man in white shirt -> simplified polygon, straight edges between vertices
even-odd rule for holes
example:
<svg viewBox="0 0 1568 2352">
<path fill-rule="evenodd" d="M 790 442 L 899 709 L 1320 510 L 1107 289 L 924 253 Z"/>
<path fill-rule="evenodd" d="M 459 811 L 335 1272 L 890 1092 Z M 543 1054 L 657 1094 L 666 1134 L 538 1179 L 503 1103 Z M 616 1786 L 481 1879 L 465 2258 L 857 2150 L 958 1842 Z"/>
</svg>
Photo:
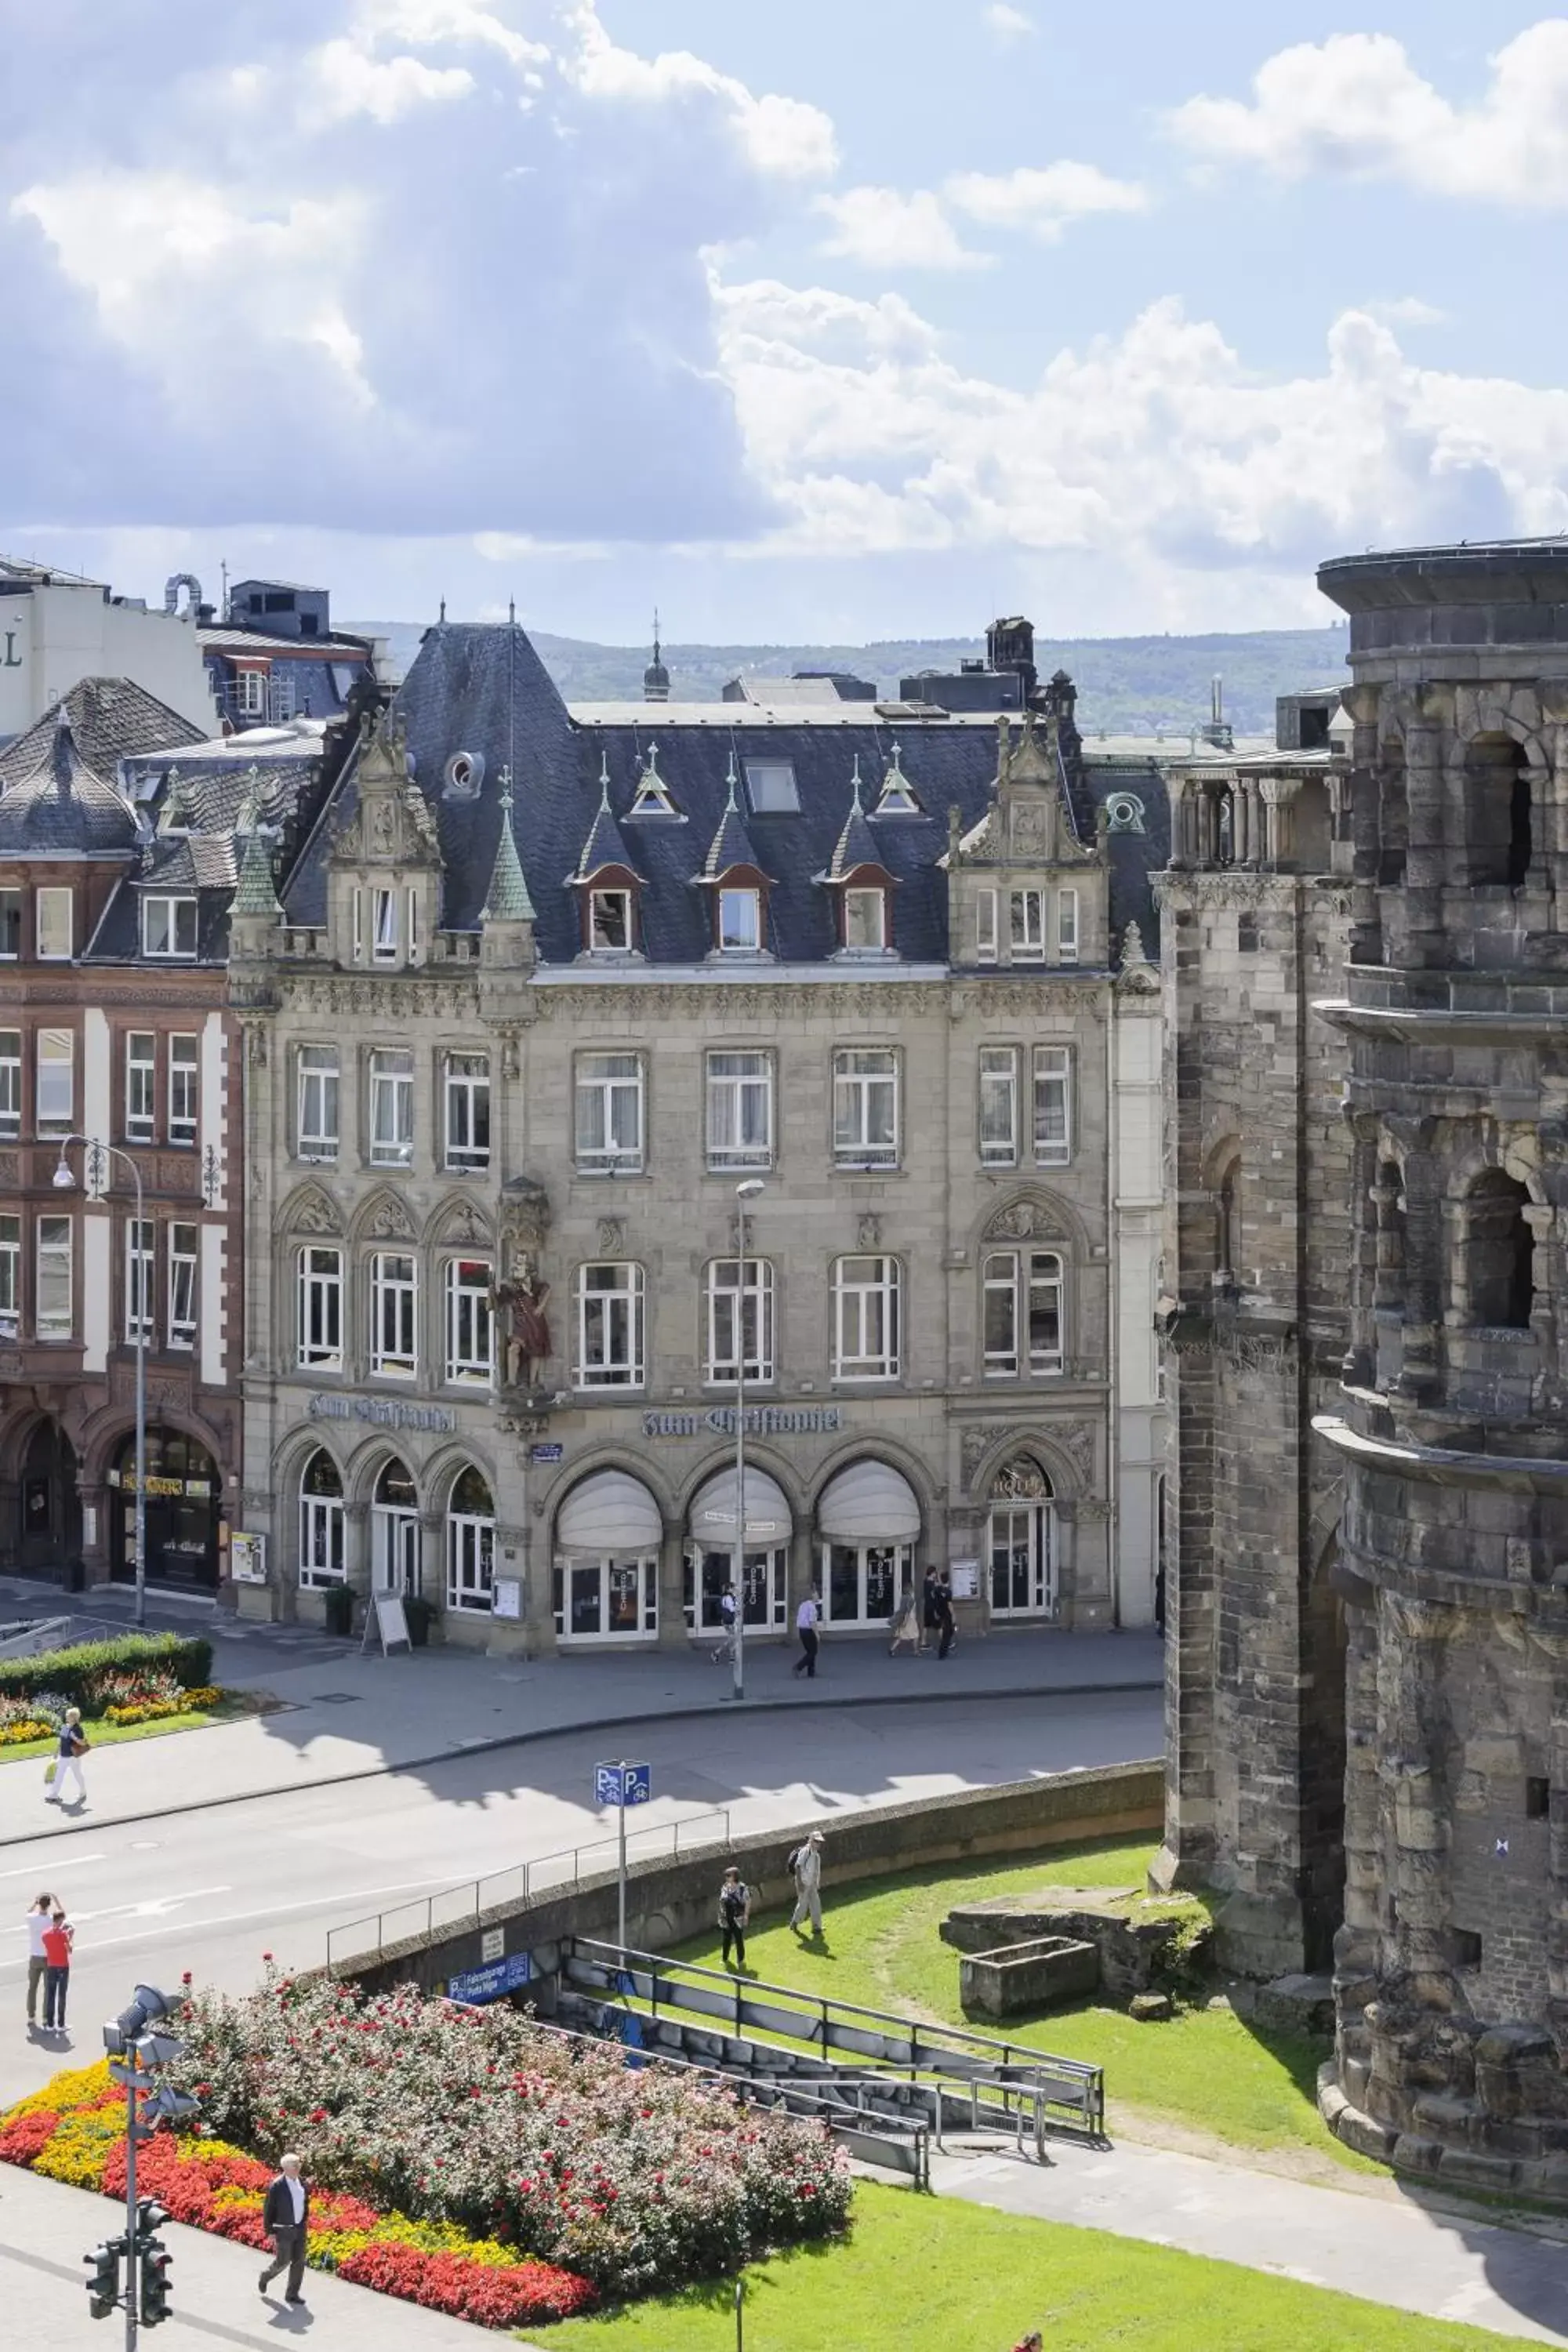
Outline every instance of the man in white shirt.
<svg viewBox="0 0 1568 2352">
<path fill-rule="evenodd" d="M 261 2275 L 259 2290 L 265 2298 L 272 2278 L 287 2268 L 285 2302 L 296 2305 L 303 2303 L 302 2285 L 307 2257 L 308 2188 L 301 2177 L 299 2156 L 286 2153 L 280 2159 L 280 2169 L 268 2187 L 263 2209 L 263 2227 L 272 2239 L 276 2258 Z"/>
<path fill-rule="evenodd" d="M 797 1607 L 796 1624 L 803 1654 L 791 1671 L 797 1675 L 804 1671 L 809 1678 L 815 1678 L 819 1640 L 817 1629 L 821 1613 L 820 1589 L 814 1586 L 811 1592 Z"/>
<path fill-rule="evenodd" d="M 47 1964 L 44 1937 L 50 1922 L 53 1906 L 52 1895 L 40 1893 L 27 1916 L 28 1956 L 26 1988 L 26 2011 L 29 2028 L 36 2026 L 38 1994 L 44 1979 Z"/>
<path fill-rule="evenodd" d="M 821 1832 L 813 1831 L 790 1859 L 797 1892 L 797 1898 L 790 1923 L 791 1928 L 798 1930 L 803 1919 L 809 1916 L 814 1935 L 820 1938 L 823 1933 L 823 1920 L 820 1895 L 823 1840 Z"/>
</svg>

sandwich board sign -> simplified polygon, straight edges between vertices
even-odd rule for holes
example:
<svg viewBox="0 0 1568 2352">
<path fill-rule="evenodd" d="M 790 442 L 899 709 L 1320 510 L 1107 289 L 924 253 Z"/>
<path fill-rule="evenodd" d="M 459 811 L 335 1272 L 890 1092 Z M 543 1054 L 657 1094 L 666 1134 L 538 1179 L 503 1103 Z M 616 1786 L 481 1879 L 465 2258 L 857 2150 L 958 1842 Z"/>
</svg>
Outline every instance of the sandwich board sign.
<svg viewBox="0 0 1568 2352">
<path fill-rule="evenodd" d="M 362 1637 L 361 1653 L 368 1646 L 373 1630 L 378 1634 L 384 1656 L 398 1646 L 412 1651 L 412 1645 L 402 1596 L 395 1593 L 377 1592 L 372 1595 Z"/>
</svg>

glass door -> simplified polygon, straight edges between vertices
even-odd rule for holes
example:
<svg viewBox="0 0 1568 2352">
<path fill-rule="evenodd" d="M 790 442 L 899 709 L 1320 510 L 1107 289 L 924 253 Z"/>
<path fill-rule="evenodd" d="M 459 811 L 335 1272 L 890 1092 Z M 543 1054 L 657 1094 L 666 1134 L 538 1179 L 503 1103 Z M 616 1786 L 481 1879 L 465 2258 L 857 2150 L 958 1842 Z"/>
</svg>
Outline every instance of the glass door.
<svg viewBox="0 0 1568 2352">
<path fill-rule="evenodd" d="M 652 1555 L 633 1559 L 571 1559 L 556 1570 L 556 1625 L 559 1637 L 565 1642 L 623 1641 L 650 1637 L 657 1633 L 657 1560 Z"/>
<path fill-rule="evenodd" d="M 994 1504 L 990 1517 L 989 1557 L 991 1612 L 995 1617 L 1048 1614 L 1054 1608 L 1053 1515 L 1049 1506 L 1042 1503 Z"/>
<path fill-rule="evenodd" d="M 862 1545 L 824 1545 L 824 1591 L 826 1622 L 838 1625 L 888 1625 L 905 1581 L 911 1576 L 911 1548 L 906 1544 Z"/>
<path fill-rule="evenodd" d="M 733 1575 L 733 1555 L 729 1549 L 688 1548 L 685 1568 L 685 1606 L 688 1627 L 693 1633 L 707 1636 L 722 1630 L 721 1595 Z M 784 1558 L 783 1548 L 746 1553 L 744 1569 L 743 1604 L 745 1629 L 761 1634 L 782 1629 L 786 1625 Z"/>
<path fill-rule="evenodd" d="M 377 1505 L 373 1511 L 374 1590 L 405 1597 L 418 1594 L 421 1585 L 419 1527 L 416 1512 Z"/>
</svg>

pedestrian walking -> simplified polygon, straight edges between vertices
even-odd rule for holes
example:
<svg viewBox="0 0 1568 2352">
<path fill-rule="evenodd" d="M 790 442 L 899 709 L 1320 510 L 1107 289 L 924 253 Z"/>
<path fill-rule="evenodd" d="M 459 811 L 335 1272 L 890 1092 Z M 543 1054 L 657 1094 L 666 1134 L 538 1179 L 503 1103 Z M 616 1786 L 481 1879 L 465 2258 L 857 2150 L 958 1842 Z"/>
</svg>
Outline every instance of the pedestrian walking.
<svg viewBox="0 0 1568 2352">
<path fill-rule="evenodd" d="M 956 1624 L 953 1613 L 951 1583 L 949 1578 L 944 1575 L 939 1578 L 937 1588 L 938 1620 L 940 1630 L 939 1660 L 945 1660 L 956 1637 Z"/>
<path fill-rule="evenodd" d="M 67 1775 L 74 1772 L 79 1801 L 85 1803 L 86 1794 L 81 1759 L 89 1750 L 89 1744 L 81 1727 L 80 1710 L 73 1706 L 67 1710 L 57 1741 L 57 1750 L 48 1777 L 51 1786 L 47 1790 L 46 1802 L 63 1803 Z"/>
<path fill-rule="evenodd" d="M 54 1906 L 52 1895 L 46 1892 L 38 1895 L 26 1916 L 28 1945 L 26 1991 L 26 2016 L 29 2029 L 36 2027 L 39 1993 L 44 1985 L 47 1965 L 45 1940 Z"/>
<path fill-rule="evenodd" d="M 268 2187 L 263 2207 L 263 2228 L 271 2238 L 275 2259 L 261 2274 L 259 2291 L 267 2298 L 269 2284 L 282 2271 L 287 2270 L 284 2302 L 296 2305 L 303 2304 L 302 2285 L 308 2248 L 309 2189 L 301 2174 L 299 2156 L 289 2153 L 281 2157 L 279 2170 Z"/>
<path fill-rule="evenodd" d="M 745 1934 L 749 1921 L 750 1890 L 741 1878 L 738 1867 L 731 1865 L 724 1873 L 718 1898 L 718 1918 L 721 1935 L 721 1965 L 731 1967 L 732 1948 L 737 1969 L 744 1970 L 746 1966 Z"/>
<path fill-rule="evenodd" d="M 1040 2332 L 1037 2330 L 1029 2333 L 1013 2347 L 1013 2352 L 1043 2352 L 1043 2339 Z"/>
<path fill-rule="evenodd" d="M 737 1601 L 735 1586 L 731 1582 L 725 1585 L 720 1602 L 722 1633 L 721 1641 L 710 1654 L 714 1664 L 733 1660 L 736 1634 Z"/>
<path fill-rule="evenodd" d="M 929 1650 L 942 1630 L 939 1593 L 940 1579 L 935 1566 L 929 1563 L 924 1572 L 921 1601 L 922 1624 L 923 1629 L 921 1647 L 922 1652 Z"/>
<path fill-rule="evenodd" d="M 896 1655 L 900 1648 L 906 1645 L 917 1652 L 921 1646 L 921 1608 L 912 1586 L 905 1588 L 891 1622 L 889 1646 L 889 1655 Z"/>
<path fill-rule="evenodd" d="M 66 2024 L 67 1998 L 74 1937 L 62 1906 L 55 1904 L 42 1938 L 45 1962 L 45 2032 L 63 2032 Z"/>
<path fill-rule="evenodd" d="M 823 1921 L 820 1896 L 823 1842 L 821 1832 L 814 1831 L 788 1859 L 796 1887 L 796 1901 L 790 1923 L 792 1929 L 798 1929 L 803 1918 L 809 1916 L 814 1935 L 820 1939 L 823 1934 Z"/>
<path fill-rule="evenodd" d="M 796 1675 L 805 1672 L 808 1679 L 815 1679 L 819 1644 L 818 1626 L 821 1615 L 820 1588 L 814 1585 L 810 1593 L 798 1606 L 796 1615 L 797 1633 L 803 1654 L 791 1671 Z"/>
</svg>

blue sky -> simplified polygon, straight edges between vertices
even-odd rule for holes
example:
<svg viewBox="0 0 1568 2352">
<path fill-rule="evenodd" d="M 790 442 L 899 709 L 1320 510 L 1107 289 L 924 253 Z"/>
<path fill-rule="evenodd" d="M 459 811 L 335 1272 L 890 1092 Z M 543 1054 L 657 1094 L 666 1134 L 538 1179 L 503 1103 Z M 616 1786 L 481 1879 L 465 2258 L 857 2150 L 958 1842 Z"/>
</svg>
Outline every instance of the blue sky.
<svg viewBox="0 0 1568 2352">
<path fill-rule="evenodd" d="M 47 12 L 0 0 L 10 68 L 0 93 L 0 290 L 9 328 L 0 542 L 154 591 L 168 572 L 271 571 L 331 584 L 340 613 L 388 619 L 519 609 L 537 627 L 636 642 L 657 600 L 672 637 L 868 637 L 976 629 L 993 610 L 1026 608 L 1051 634 L 1271 625 L 1326 618 L 1310 583 L 1317 557 L 1365 545 L 1568 529 L 1568 420 L 1560 257 L 1568 195 L 1568 22 L 1531 6 L 1382 0 L 1374 15 L 1213 0 L 1066 9 L 1023 0 L 56 0 Z"/>
</svg>

